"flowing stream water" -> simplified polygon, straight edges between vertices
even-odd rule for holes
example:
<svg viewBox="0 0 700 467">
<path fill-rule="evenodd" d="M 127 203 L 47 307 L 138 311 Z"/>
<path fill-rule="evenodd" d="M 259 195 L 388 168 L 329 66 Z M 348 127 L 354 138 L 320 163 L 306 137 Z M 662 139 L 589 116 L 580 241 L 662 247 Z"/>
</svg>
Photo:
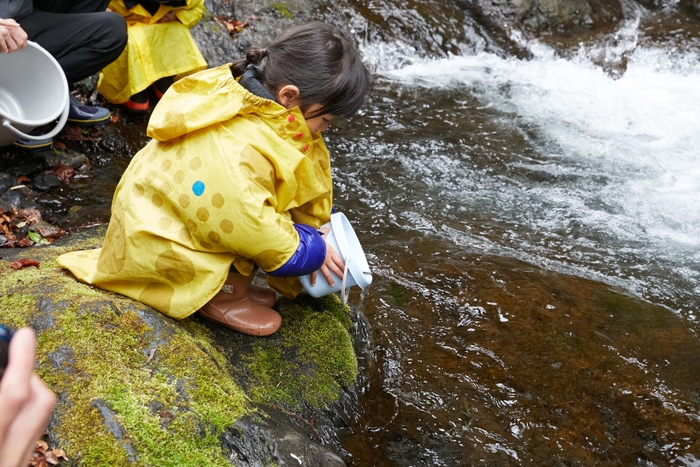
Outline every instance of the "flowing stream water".
<svg viewBox="0 0 700 467">
<path fill-rule="evenodd" d="M 359 404 L 342 439 L 346 463 L 353 466 L 559 465 L 578 466 L 700 466 L 700 76 L 700 36 L 665 23 L 666 41 L 647 41 L 649 23 L 633 18 L 611 33 L 555 50 L 541 41 L 521 41 L 531 58 L 519 59 L 492 52 L 475 38 L 469 47 L 452 39 L 455 56 L 419 59 L 410 46 L 368 39 L 361 48 L 377 79 L 367 105 L 358 117 L 336 124 L 326 135 L 333 160 L 336 208 L 346 213 L 360 237 L 374 274 L 374 284 L 361 295 L 355 289 L 350 301 L 364 312 L 370 333 L 369 353 L 362 356 L 363 375 L 357 389 Z M 126 146 L 87 150 L 94 168 L 52 201 L 65 227 L 107 220 L 112 191 L 128 160 L 110 154 L 133 154 L 145 144 L 144 125 L 125 117 L 106 128 L 107 140 Z M 421 16 L 404 9 L 410 20 Z"/>
<path fill-rule="evenodd" d="M 379 65 L 371 102 L 360 117 L 341 123 L 328 134 L 334 158 L 336 202 L 356 226 L 376 277 L 373 286 L 362 297 L 354 295 L 371 325 L 372 349 L 360 398 L 361 406 L 344 441 L 350 466 L 550 465 L 700 465 L 700 309 L 700 56 L 697 46 L 673 50 L 639 44 L 639 21 L 630 21 L 612 35 L 616 42 L 582 44 L 566 59 L 538 41 L 525 44 L 534 58 L 522 60 L 484 52 L 440 59 L 405 59 L 400 67 L 386 60 L 386 45 L 369 44 L 363 52 Z M 624 52 L 625 70 L 612 72 L 595 63 L 616 48 Z"/>
</svg>

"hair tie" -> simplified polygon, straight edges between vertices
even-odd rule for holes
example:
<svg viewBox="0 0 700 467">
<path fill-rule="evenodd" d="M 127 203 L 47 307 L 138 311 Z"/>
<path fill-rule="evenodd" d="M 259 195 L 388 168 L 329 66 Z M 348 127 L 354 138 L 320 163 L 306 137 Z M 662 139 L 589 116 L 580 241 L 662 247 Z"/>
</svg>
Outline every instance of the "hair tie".
<svg viewBox="0 0 700 467">
<path fill-rule="evenodd" d="M 267 57 L 268 53 L 266 48 L 263 48 L 261 51 L 262 58 L 263 57 Z"/>
</svg>

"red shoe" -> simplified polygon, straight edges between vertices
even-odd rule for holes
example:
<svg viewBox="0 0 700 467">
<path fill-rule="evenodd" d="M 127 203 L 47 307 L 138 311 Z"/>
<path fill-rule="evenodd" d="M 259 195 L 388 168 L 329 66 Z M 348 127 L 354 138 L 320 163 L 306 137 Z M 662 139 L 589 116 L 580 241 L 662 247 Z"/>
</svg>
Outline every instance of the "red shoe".
<svg viewBox="0 0 700 467">
<path fill-rule="evenodd" d="M 156 99 L 160 100 L 164 94 L 174 82 L 173 77 L 165 77 L 158 80 L 151 85 L 154 92 Z"/>
<path fill-rule="evenodd" d="M 134 114 L 146 114 L 149 110 L 150 107 L 149 102 L 147 90 L 144 90 L 132 96 L 124 105 L 128 112 Z"/>
<path fill-rule="evenodd" d="M 151 85 L 152 89 L 157 100 L 159 100 L 163 97 L 164 93 L 161 92 L 155 85 Z"/>
</svg>

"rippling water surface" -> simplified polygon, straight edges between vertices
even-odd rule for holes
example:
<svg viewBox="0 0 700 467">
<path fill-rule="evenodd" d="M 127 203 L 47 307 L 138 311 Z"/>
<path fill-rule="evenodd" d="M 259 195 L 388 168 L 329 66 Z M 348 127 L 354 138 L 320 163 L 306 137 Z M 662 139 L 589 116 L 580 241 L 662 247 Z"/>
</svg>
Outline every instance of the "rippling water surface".
<svg viewBox="0 0 700 467">
<path fill-rule="evenodd" d="M 594 63 L 597 46 L 584 47 L 567 59 L 559 58 L 545 46 L 531 43 L 534 60 L 507 59 L 484 53 L 435 61 L 417 61 L 400 69 L 381 72 L 369 106 L 361 117 L 341 124 L 331 134 L 337 204 L 357 227 L 376 276 L 361 305 L 371 325 L 373 347 L 359 412 L 345 443 L 350 464 L 356 465 L 700 465 L 700 349 L 698 315 L 700 300 L 700 73 L 697 49 L 671 56 L 656 48 L 636 45 L 635 22 L 619 34 L 628 38 L 624 73 L 616 74 Z"/>
</svg>

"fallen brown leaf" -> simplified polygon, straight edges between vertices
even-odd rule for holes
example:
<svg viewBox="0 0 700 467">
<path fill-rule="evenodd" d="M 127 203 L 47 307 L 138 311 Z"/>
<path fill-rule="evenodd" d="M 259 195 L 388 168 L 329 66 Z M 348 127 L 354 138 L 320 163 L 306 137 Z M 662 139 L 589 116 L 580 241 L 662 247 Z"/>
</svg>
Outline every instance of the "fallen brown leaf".
<svg viewBox="0 0 700 467">
<path fill-rule="evenodd" d="M 60 461 L 57 456 L 52 452 L 54 451 L 50 451 L 46 452 L 45 457 L 47 463 L 53 465 L 57 465 L 61 462 Z"/>
<path fill-rule="evenodd" d="M 71 180 L 75 173 L 75 169 L 71 167 L 59 165 L 54 168 L 54 173 L 58 178 L 67 183 Z"/>
<path fill-rule="evenodd" d="M 58 238 L 62 236 L 65 232 L 60 228 L 44 221 L 39 221 L 31 226 L 30 230 L 32 230 L 36 232 L 40 235 L 45 238 Z"/>
<path fill-rule="evenodd" d="M 83 129 L 76 125 L 66 125 L 63 130 L 66 139 L 73 141 L 99 141 L 101 136 L 101 131 L 97 129 Z"/>
<path fill-rule="evenodd" d="M 40 263 L 38 261 L 30 259 L 25 258 L 21 258 L 19 259 L 11 262 L 10 264 L 13 269 L 17 270 L 33 266 L 37 268 L 39 268 Z"/>
<path fill-rule="evenodd" d="M 29 462 L 29 467 L 47 467 L 60 465 L 63 460 L 69 460 L 64 450 L 56 448 L 54 449 L 49 449 L 48 444 L 42 440 L 36 441 L 36 444 L 32 458 Z"/>
<path fill-rule="evenodd" d="M 41 221 L 42 217 L 41 213 L 38 209 L 32 208 L 24 208 L 19 210 L 15 213 L 16 217 L 21 218 L 25 220 L 30 224 L 35 224 Z"/>
<path fill-rule="evenodd" d="M 243 29 L 249 26 L 249 21 L 228 20 L 220 17 L 214 17 L 215 21 L 226 28 L 230 35 L 232 34 L 243 31 Z"/>
</svg>

